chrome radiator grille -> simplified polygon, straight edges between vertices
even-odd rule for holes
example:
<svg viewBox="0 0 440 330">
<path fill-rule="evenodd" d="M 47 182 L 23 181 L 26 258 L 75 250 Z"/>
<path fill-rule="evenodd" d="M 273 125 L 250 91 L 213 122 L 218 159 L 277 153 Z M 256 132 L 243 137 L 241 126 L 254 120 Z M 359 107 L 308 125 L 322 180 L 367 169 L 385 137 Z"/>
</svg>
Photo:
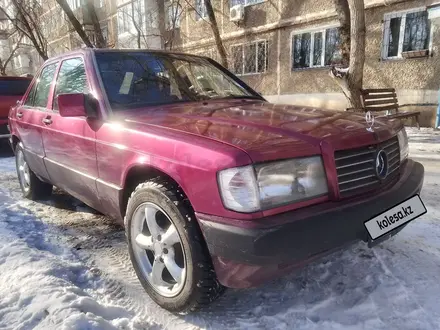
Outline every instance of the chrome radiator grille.
<svg viewBox="0 0 440 330">
<path fill-rule="evenodd" d="M 351 196 L 366 191 L 376 189 L 382 185 L 391 181 L 399 175 L 400 159 L 399 143 L 397 137 L 395 137 L 380 144 L 360 148 L 337 151 L 335 153 L 335 160 L 338 179 L 338 184 L 341 197 Z M 384 150 L 387 156 L 388 168 L 388 173 L 384 179 L 379 179 L 376 169 L 376 158 L 377 154 L 380 150 Z"/>
</svg>

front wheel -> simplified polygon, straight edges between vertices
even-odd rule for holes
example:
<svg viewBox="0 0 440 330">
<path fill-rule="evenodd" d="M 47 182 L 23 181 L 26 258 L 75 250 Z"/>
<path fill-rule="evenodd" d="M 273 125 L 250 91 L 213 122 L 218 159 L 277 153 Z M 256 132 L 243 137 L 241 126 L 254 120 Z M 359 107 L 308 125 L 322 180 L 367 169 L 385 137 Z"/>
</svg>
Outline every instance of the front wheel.
<svg viewBox="0 0 440 330">
<path fill-rule="evenodd" d="M 193 311 L 213 301 L 223 293 L 224 288 L 217 280 L 208 251 L 190 205 L 176 185 L 156 180 L 140 184 L 135 190 L 129 200 L 126 215 L 126 227 L 130 257 L 138 277 L 145 290 L 156 303 L 168 310 L 174 312 L 186 312 Z"/>
<path fill-rule="evenodd" d="M 51 195 L 53 186 L 47 183 L 40 180 L 30 168 L 27 163 L 24 155 L 22 143 L 18 143 L 16 147 L 15 153 L 16 163 L 16 168 L 20 186 L 24 197 L 33 200 L 43 200 L 48 199 Z"/>
</svg>

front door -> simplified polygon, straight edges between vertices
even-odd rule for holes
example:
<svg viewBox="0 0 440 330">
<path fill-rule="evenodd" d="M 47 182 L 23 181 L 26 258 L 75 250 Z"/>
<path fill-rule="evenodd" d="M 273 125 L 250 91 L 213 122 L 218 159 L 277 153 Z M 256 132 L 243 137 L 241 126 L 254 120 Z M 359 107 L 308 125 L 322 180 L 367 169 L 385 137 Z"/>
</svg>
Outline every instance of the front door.
<svg viewBox="0 0 440 330">
<path fill-rule="evenodd" d="M 57 67 L 57 63 L 50 63 L 43 68 L 34 83 L 23 104 L 17 108 L 15 114 L 16 118 L 11 119 L 16 121 L 16 126 L 21 143 L 22 142 L 27 163 L 32 170 L 39 176 L 45 179 L 49 179 L 48 173 L 44 165 L 44 152 L 42 135 L 42 131 L 44 124 L 43 122 L 48 114 L 48 101 L 55 73 Z"/>
<path fill-rule="evenodd" d="M 58 113 L 58 94 L 81 93 L 88 93 L 89 87 L 83 57 L 76 57 L 65 59 L 61 64 L 55 86 L 53 99 L 50 105 L 52 109 L 46 118 L 46 123 L 43 132 L 43 142 L 46 156 L 45 163 L 52 183 L 81 200 L 93 208 L 100 209 L 100 203 L 96 187 L 97 169 L 96 154 L 95 131 L 97 123 L 95 119 L 88 119 L 84 117 L 63 117 Z"/>
</svg>

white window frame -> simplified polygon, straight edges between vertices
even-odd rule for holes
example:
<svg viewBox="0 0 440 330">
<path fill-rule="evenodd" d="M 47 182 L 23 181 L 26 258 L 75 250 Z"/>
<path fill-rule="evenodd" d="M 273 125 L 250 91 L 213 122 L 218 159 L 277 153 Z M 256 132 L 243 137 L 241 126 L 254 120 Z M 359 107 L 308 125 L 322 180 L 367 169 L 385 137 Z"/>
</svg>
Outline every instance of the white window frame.
<svg viewBox="0 0 440 330">
<path fill-rule="evenodd" d="M 325 57 L 326 35 L 326 31 L 332 29 L 336 28 L 340 28 L 340 24 L 334 24 L 314 29 L 310 29 L 295 31 L 291 32 L 290 39 L 290 53 L 291 71 L 301 70 L 305 70 L 311 68 L 319 68 L 326 67 L 325 62 Z M 311 35 L 309 59 L 309 67 L 297 68 L 293 68 L 294 50 L 293 40 L 296 35 L 308 34 L 306 33 L 310 33 Z M 322 33 L 322 44 L 321 65 L 313 65 L 314 41 L 314 35 L 318 33 Z"/>
<path fill-rule="evenodd" d="M 183 14 L 183 8 L 181 4 L 179 3 L 167 3 L 165 4 L 166 12 L 166 29 L 169 31 L 173 29 L 179 29 L 181 26 L 181 18 Z M 172 17 L 171 13 L 174 14 L 175 12 L 177 15 L 176 19 L 175 24 L 176 25 L 172 26 L 172 21 L 169 21 Z M 177 12 L 176 12 L 176 8 L 178 7 Z M 172 12 L 170 13 L 171 10 Z"/>
<path fill-rule="evenodd" d="M 22 65 L 20 55 L 16 55 L 13 60 L 14 64 L 14 68 L 17 69 L 23 68 L 22 67 Z"/>
<path fill-rule="evenodd" d="M 202 21 L 206 18 L 208 17 L 208 16 L 204 0 L 196 0 L 195 3 L 195 19 L 197 22 Z M 199 1 L 201 2 L 201 6 L 205 9 L 201 12 L 200 11 L 199 13 L 197 3 Z"/>
<path fill-rule="evenodd" d="M 259 39 L 251 42 L 246 42 L 234 44 L 230 46 L 230 50 L 234 47 L 242 46 L 242 68 L 241 73 L 233 72 L 236 76 L 246 76 L 263 74 L 267 72 L 268 70 L 269 63 L 268 62 L 268 53 L 269 47 L 267 39 Z M 256 44 L 255 58 L 256 62 L 257 70 L 258 68 L 258 43 L 262 43 L 260 42 L 264 42 L 265 46 L 265 51 L 264 53 L 266 57 L 264 63 L 266 64 L 263 72 L 253 72 L 245 73 L 245 57 L 246 59 L 245 52 L 245 46 L 248 46 L 252 44 Z M 231 67 L 234 67 L 233 63 Z M 232 55 L 232 50 L 231 53 Z"/>
<path fill-rule="evenodd" d="M 133 2 L 128 2 L 117 8 L 117 12 L 118 36 L 125 36 L 129 35 L 133 32 L 134 28 L 134 24 L 132 20 L 135 19 L 132 17 L 133 13 Z M 128 21 L 127 28 L 128 30 L 125 29 L 125 24 L 121 24 L 124 28 L 124 29 L 123 31 L 120 26 L 121 22 L 126 23 L 125 21 L 125 17 L 127 17 Z M 128 16 L 125 12 L 125 10 L 128 10 Z M 120 19 L 120 14 L 122 18 L 122 22 Z"/>
<path fill-rule="evenodd" d="M 250 3 L 248 2 L 253 0 L 242 0 L 239 2 L 242 2 L 244 7 L 260 4 L 265 2 L 268 0 L 257 0 L 256 2 Z M 231 0 L 229 0 L 229 4 L 232 9 Z"/>
<path fill-rule="evenodd" d="M 84 1 L 82 0 L 67 0 L 68 3 L 72 11 L 76 10 L 76 9 L 81 7 L 84 3 Z"/>
<path fill-rule="evenodd" d="M 427 7 L 420 7 L 412 9 L 388 13 L 384 15 L 383 36 L 382 55 L 382 59 L 386 60 L 393 59 L 403 59 L 402 54 L 404 37 L 406 21 L 406 15 L 412 13 L 427 11 Z M 401 17 L 399 37 L 399 43 L 397 56 L 388 56 L 389 45 L 390 31 L 390 22 L 392 18 L 397 18 Z M 430 54 L 432 49 L 433 24 L 431 24 L 429 35 L 428 48 Z"/>
</svg>

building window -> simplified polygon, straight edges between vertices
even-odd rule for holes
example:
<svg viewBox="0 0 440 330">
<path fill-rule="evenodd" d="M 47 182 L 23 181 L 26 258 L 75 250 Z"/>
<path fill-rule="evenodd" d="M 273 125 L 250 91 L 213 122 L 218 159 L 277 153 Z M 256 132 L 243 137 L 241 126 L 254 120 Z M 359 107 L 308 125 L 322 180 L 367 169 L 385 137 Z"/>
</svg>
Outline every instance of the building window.
<svg viewBox="0 0 440 330">
<path fill-rule="evenodd" d="M 24 35 L 21 41 L 21 44 L 31 46 L 33 45 L 29 37 L 25 36 Z"/>
<path fill-rule="evenodd" d="M 207 12 L 204 0 L 196 0 L 196 19 L 197 21 L 207 17 Z"/>
<path fill-rule="evenodd" d="M 182 13 L 182 7 L 178 4 L 168 4 L 167 9 L 167 15 L 166 26 L 167 30 L 171 30 L 173 29 L 180 28 L 181 17 Z"/>
<path fill-rule="evenodd" d="M 415 9 L 410 11 L 386 14 L 384 21 L 384 35 L 383 52 L 382 56 L 384 59 L 401 58 L 404 52 L 428 50 L 431 36 L 430 31 L 431 27 L 428 18 L 428 14 L 426 10 Z"/>
<path fill-rule="evenodd" d="M 13 62 L 14 64 L 14 68 L 18 69 L 22 67 L 21 60 L 20 61 L 20 56 L 16 56 L 15 58 L 14 56 Z"/>
<path fill-rule="evenodd" d="M 121 34 L 126 33 L 130 33 L 132 30 L 133 23 L 132 19 L 132 14 L 133 8 L 132 3 L 129 3 L 117 9 L 118 19 L 118 33 Z"/>
<path fill-rule="evenodd" d="M 267 0 L 231 0 L 229 1 L 230 5 L 230 8 L 234 7 L 232 6 L 240 5 L 240 4 L 244 6 L 248 6 L 256 4 L 265 2 Z"/>
<path fill-rule="evenodd" d="M 146 20 L 145 1 L 143 0 L 135 0 L 122 6 L 117 9 L 118 19 L 118 34 L 131 33 L 135 33 L 139 32 L 141 34 L 144 29 Z"/>
<path fill-rule="evenodd" d="M 232 63 L 232 69 L 234 73 L 238 75 L 255 74 L 262 73 L 267 71 L 268 63 L 268 45 L 267 41 L 256 41 L 258 42 L 246 43 L 248 44 L 235 45 L 231 47 Z"/>
<path fill-rule="evenodd" d="M 340 40 L 338 28 L 331 28 L 327 29 L 319 30 L 313 32 L 309 32 L 293 35 L 292 40 L 292 69 L 301 69 L 313 67 L 322 67 L 340 64 L 341 62 Z"/>
<path fill-rule="evenodd" d="M 105 44 L 108 45 L 108 24 L 107 22 L 103 22 L 105 23 L 100 24 L 100 28 Z M 90 31 L 86 31 L 88 32 L 87 34 L 92 44 L 96 45 L 97 43 L 97 34 L 92 30 Z"/>
<path fill-rule="evenodd" d="M 72 11 L 73 10 L 74 10 L 80 7 L 84 4 L 84 0 L 67 0 L 68 3 Z"/>
<path fill-rule="evenodd" d="M 101 32 L 105 42 L 106 42 L 107 45 L 108 43 L 108 23 L 106 22 L 101 25 Z"/>
</svg>

